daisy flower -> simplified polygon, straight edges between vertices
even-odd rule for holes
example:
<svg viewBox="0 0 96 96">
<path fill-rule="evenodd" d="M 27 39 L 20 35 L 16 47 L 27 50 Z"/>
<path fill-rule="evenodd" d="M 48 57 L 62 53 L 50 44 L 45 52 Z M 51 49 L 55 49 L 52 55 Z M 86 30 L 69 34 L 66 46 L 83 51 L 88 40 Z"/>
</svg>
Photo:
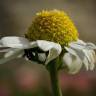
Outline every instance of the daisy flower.
<svg viewBox="0 0 96 96">
<path fill-rule="evenodd" d="M 94 49 L 96 49 L 96 45 L 93 45 L 95 44 L 89 42 L 85 43 L 85 42 L 79 39 L 78 31 L 71 20 L 64 11 L 54 10 L 49 11 L 45 10 L 42 11 L 36 14 L 36 16 L 28 30 L 25 34 L 25 39 L 24 37 L 20 37 L 12 36 L 2 37 L 0 40 L 0 52 L 3 53 L 1 52 L 5 53 L 3 58 L 0 58 L 0 64 L 3 64 L 13 59 L 23 57 L 27 59 L 28 60 L 30 60 L 39 64 L 42 64 L 47 67 L 50 62 L 58 58 L 57 63 L 58 71 L 60 68 L 64 68 L 68 73 L 73 74 L 77 73 L 82 67 L 84 65 L 87 71 L 88 70 L 93 70 L 96 59 L 96 57 Z"/>
</svg>

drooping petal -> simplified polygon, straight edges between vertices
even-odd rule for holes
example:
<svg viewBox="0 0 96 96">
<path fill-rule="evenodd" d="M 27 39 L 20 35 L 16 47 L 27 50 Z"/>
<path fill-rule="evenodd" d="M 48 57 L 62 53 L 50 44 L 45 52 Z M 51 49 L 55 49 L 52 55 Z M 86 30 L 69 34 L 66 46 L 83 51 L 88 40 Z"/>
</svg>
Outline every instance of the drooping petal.
<svg viewBox="0 0 96 96">
<path fill-rule="evenodd" d="M 7 36 L 9 37 L 5 37 L 1 38 L 1 40 L 3 47 L 9 47 L 14 48 L 25 49 L 30 47 L 30 43 L 26 38 L 13 36 Z"/>
<path fill-rule="evenodd" d="M 65 48 L 67 51 L 68 52 L 71 54 L 76 56 L 77 54 L 78 56 L 81 60 L 83 60 L 85 55 L 84 56 L 84 52 L 81 51 L 83 50 L 74 49 L 66 47 Z"/>
<path fill-rule="evenodd" d="M 10 57 L 10 56 L 14 54 L 14 53 L 20 51 L 17 49 L 13 49 L 9 51 L 4 54 L 4 58 Z"/>
<path fill-rule="evenodd" d="M 92 62 L 90 65 L 90 70 L 93 70 L 95 67 L 96 59 L 96 55 L 94 50 L 92 50 L 90 55 Z"/>
<path fill-rule="evenodd" d="M 67 47 L 63 47 L 67 50 L 66 51 L 73 55 L 77 55 L 77 53 L 72 49 Z"/>
<path fill-rule="evenodd" d="M 52 60 L 59 56 L 60 53 L 59 53 L 57 49 L 53 48 L 52 47 L 49 51 L 49 53 L 46 60 L 45 64 L 47 64 Z"/>
<path fill-rule="evenodd" d="M 65 47 L 66 50 L 71 54 L 75 56 L 78 55 L 78 56 L 81 60 L 83 64 L 84 63 L 86 70 L 90 69 L 89 68 L 89 63 L 87 58 L 86 57 L 84 52 L 82 51 L 84 50 L 80 50 L 68 48 Z"/>
<path fill-rule="evenodd" d="M 85 42 L 81 40 L 77 40 L 76 42 L 72 42 L 68 45 L 72 48 L 77 49 L 90 49 L 88 50 L 92 49 L 96 49 L 96 45 L 92 43 L 85 43 Z"/>
<path fill-rule="evenodd" d="M 33 48 L 38 47 L 39 48 L 43 51 L 45 52 L 49 52 L 48 56 L 46 58 L 45 64 L 47 64 L 52 60 L 56 58 L 58 56 L 59 56 L 62 50 L 61 46 L 59 44 L 52 42 L 44 40 L 38 40 L 30 43 L 32 49 Z M 45 58 L 44 56 L 43 59 Z M 42 56 L 43 56 L 43 55 L 42 54 Z M 40 56 L 40 58 L 41 58 L 41 57 Z"/>
<path fill-rule="evenodd" d="M 4 47 L 1 40 L 0 41 L 0 52 L 7 52 L 12 48 L 6 47 Z"/>
<path fill-rule="evenodd" d="M 12 48 L 6 47 L 0 47 L 0 52 L 7 52 L 11 50 L 12 50 Z"/>
<path fill-rule="evenodd" d="M 35 43 L 38 43 L 33 45 L 35 45 L 35 48 L 37 44 L 37 48 L 38 47 L 42 50 L 46 52 L 49 51 L 49 53 L 46 59 L 45 65 L 46 64 L 47 64 L 52 60 L 56 58 L 58 55 L 59 57 L 60 52 L 61 54 L 61 50 L 62 50 L 60 45 L 56 43 L 48 41 L 42 40 L 37 40 L 37 42 Z"/>
<path fill-rule="evenodd" d="M 13 50 L 15 51 L 10 51 L 7 53 L 6 54 L 4 57 L 5 58 L 0 58 L 0 64 L 3 64 L 11 60 L 16 58 L 20 55 L 23 54 L 24 51 L 22 50 Z"/>
<path fill-rule="evenodd" d="M 30 46 L 31 44 L 30 48 L 33 48 L 38 47 L 37 42 L 38 41 L 32 41 L 31 43 L 30 41 Z"/>
<path fill-rule="evenodd" d="M 92 50 L 95 49 L 96 46 L 92 43 L 86 43 L 81 40 L 80 40 L 76 42 L 72 42 L 70 45 L 69 43 L 69 47 L 75 51 L 82 61 L 85 66 L 86 70 L 89 70 L 87 69 L 93 70 L 94 68 L 94 64 L 96 56 L 94 54 L 96 53 Z M 94 59 L 94 57 L 95 57 L 95 58 Z"/>
<path fill-rule="evenodd" d="M 87 58 L 85 56 L 83 62 L 83 63 L 87 71 L 89 70 L 89 63 Z"/>
<path fill-rule="evenodd" d="M 74 49 L 80 49 L 80 50 L 85 48 L 86 44 L 86 43 L 81 40 L 79 40 L 75 42 L 71 42 L 69 45 L 69 47 L 70 47 Z"/>
<path fill-rule="evenodd" d="M 44 62 L 46 59 L 46 54 L 44 53 L 38 53 L 38 59 L 42 62 Z"/>
<path fill-rule="evenodd" d="M 91 49 L 96 49 L 96 45 L 92 43 L 86 43 L 86 48 Z"/>
<path fill-rule="evenodd" d="M 61 50 L 62 50 L 60 45 L 56 43 L 47 41 L 39 40 L 38 42 L 37 40 L 38 46 L 38 47 L 44 51 L 49 51 L 49 53 L 46 59 L 45 65 L 46 64 L 50 63 L 49 62 L 57 57 L 58 57 L 61 52 Z"/>
<path fill-rule="evenodd" d="M 82 40 L 78 39 L 76 42 L 79 44 L 86 45 L 86 43 Z"/>
<path fill-rule="evenodd" d="M 78 56 L 73 55 L 69 53 L 65 53 L 65 55 L 63 57 L 63 62 L 67 67 L 68 69 L 68 73 L 73 74 L 77 73 L 81 68 L 82 66 L 82 62 Z"/>
<path fill-rule="evenodd" d="M 92 50 L 83 50 L 83 51 L 85 54 L 86 61 L 87 59 L 88 61 L 87 60 L 89 68 L 87 69 L 93 70 L 95 66 L 94 67 L 96 60 L 96 56 L 94 51 Z M 83 63 L 86 64 L 86 63 L 87 62 Z"/>
<path fill-rule="evenodd" d="M 54 48 L 59 51 L 58 52 L 59 54 L 61 51 L 61 46 L 58 44 L 53 42 L 42 40 L 37 40 L 37 43 L 38 47 L 44 51 L 47 51 L 53 48 Z"/>
</svg>

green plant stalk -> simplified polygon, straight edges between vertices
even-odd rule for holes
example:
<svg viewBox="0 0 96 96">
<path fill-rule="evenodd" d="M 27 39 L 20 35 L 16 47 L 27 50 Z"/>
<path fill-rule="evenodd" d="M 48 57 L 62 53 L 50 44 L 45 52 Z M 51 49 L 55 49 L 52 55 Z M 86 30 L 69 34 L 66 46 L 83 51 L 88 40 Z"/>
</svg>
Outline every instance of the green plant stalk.
<svg viewBox="0 0 96 96">
<path fill-rule="evenodd" d="M 57 61 L 58 60 L 54 60 L 50 62 L 48 66 L 48 70 L 50 74 L 51 84 L 52 86 L 53 96 L 62 96 L 61 88 L 60 88 L 58 79 L 58 75 L 57 64 L 56 65 Z"/>
</svg>

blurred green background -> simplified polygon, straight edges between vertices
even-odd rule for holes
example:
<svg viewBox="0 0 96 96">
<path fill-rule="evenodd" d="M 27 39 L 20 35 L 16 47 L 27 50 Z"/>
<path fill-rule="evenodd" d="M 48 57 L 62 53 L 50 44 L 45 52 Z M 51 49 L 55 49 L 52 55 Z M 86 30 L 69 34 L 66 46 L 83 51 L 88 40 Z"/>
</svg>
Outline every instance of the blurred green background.
<svg viewBox="0 0 96 96">
<path fill-rule="evenodd" d="M 4 36 L 10 36 L 8 35 L 15 36 L 13 35 L 20 36 L 24 36 L 24 34 L 31 23 L 33 18 L 34 18 L 36 12 L 40 11 L 43 9 L 60 9 L 65 10 L 72 19 L 74 22 L 79 32 L 80 36 L 81 39 L 85 41 L 90 41 L 96 44 L 96 0 L 0 0 L 0 38 Z M 43 66 L 39 65 L 32 64 L 31 62 L 28 62 L 23 59 L 17 59 L 9 62 L 3 65 L 0 65 L 0 96 L 52 96 L 51 94 L 52 92 L 50 82 L 49 74 L 45 69 Z M 96 72 L 95 70 L 91 72 L 86 72 L 82 69 L 83 70 L 79 73 L 73 76 L 68 74 L 65 74 L 62 69 L 62 71 L 60 71 L 59 77 L 60 83 L 62 90 L 64 96 L 96 96 L 96 75 L 95 77 Z"/>
</svg>

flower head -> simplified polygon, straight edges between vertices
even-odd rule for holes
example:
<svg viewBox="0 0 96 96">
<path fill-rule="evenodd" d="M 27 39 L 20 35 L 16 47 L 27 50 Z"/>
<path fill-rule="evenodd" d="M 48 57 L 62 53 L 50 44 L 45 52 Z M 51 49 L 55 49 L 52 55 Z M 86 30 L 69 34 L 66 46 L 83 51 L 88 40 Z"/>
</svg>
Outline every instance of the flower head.
<svg viewBox="0 0 96 96">
<path fill-rule="evenodd" d="M 67 44 L 73 41 L 76 41 L 78 38 L 78 34 L 77 30 L 74 25 L 73 23 L 64 11 L 54 10 L 49 11 L 45 10 L 42 11 L 36 14 L 36 16 L 31 25 L 29 28 L 28 32 L 26 33 L 26 37 L 30 40 L 32 41 L 37 40 L 45 40 L 54 42 L 58 43 L 62 45 L 69 45 Z"/>
<path fill-rule="evenodd" d="M 51 10 L 53 11 L 43 11 L 39 13 L 37 13 L 35 20 L 33 20 L 32 24 L 29 29 L 25 36 L 28 38 L 18 37 L 14 36 L 4 37 L 0 39 L 0 52 L 6 52 L 6 55 L 5 53 L 4 58 L 0 58 L 0 64 L 2 64 L 8 62 L 8 61 L 16 58 L 17 57 L 24 57 L 28 60 L 30 60 L 36 64 L 36 63 L 43 64 L 47 67 L 47 65 L 50 65 L 50 62 L 54 60 L 57 60 L 56 65 L 57 69 L 61 68 L 62 67 L 66 69 L 63 69 L 69 73 L 74 74 L 78 72 L 82 67 L 84 65 L 87 71 L 88 70 L 92 70 L 94 69 L 94 65 L 96 61 L 96 57 L 94 49 L 96 49 L 96 45 L 95 45 L 92 43 L 86 43 L 78 38 L 78 33 L 74 25 L 65 12 L 56 10 Z M 66 46 L 67 45 L 69 46 Z"/>
</svg>

